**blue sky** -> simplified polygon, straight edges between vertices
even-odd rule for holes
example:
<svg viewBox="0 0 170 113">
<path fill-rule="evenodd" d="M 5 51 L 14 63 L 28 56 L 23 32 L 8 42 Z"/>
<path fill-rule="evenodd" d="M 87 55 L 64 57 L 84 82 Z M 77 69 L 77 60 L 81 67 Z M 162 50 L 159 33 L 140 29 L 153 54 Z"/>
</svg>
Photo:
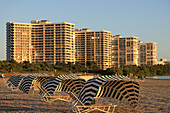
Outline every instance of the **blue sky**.
<svg viewBox="0 0 170 113">
<path fill-rule="evenodd" d="M 76 28 L 88 28 L 92 30 L 106 30 L 111 31 L 111 34 L 115 35 L 130 36 L 134 36 L 138 37 L 143 42 L 158 42 L 158 59 L 163 58 L 167 58 L 167 60 L 170 60 L 170 4 L 170 0 L 0 0 L 0 60 L 6 60 L 6 22 L 19 22 L 30 23 L 31 20 L 37 20 L 46 19 L 56 23 L 65 21 L 67 22 L 74 23 Z"/>
</svg>

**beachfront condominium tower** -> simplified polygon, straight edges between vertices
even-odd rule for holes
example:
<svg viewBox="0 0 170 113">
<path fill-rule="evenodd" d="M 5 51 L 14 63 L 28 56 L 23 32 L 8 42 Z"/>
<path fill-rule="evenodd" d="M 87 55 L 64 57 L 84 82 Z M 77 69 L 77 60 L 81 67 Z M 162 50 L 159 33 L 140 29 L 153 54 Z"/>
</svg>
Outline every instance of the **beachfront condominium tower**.
<svg viewBox="0 0 170 113">
<path fill-rule="evenodd" d="M 75 39 L 74 28 L 75 24 L 65 22 L 59 23 L 52 23 L 47 20 L 39 20 L 41 21 L 36 20 L 32 20 L 31 23 L 21 23 L 7 22 L 7 60 L 9 59 L 13 59 L 17 61 L 18 62 L 28 61 L 33 62 L 46 62 L 54 64 L 57 62 L 62 62 L 67 64 L 69 62 L 75 63 Z"/>
<path fill-rule="evenodd" d="M 139 42 L 139 47 L 140 45 L 139 52 L 140 52 L 139 57 L 139 64 L 142 65 L 153 65 L 157 64 L 157 43 L 152 42 L 148 43 L 145 43 Z"/>
<path fill-rule="evenodd" d="M 12 59 L 16 60 L 18 62 L 26 61 L 30 61 L 31 63 L 32 59 L 32 52 L 33 48 L 31 44 L 31 32 L 32 28 L 31 24 L 23 23 L 16 23 L 8 22 L 6 25 L 6 36 L 7 40 L 6 40 L 7 45 L 7 49 L 6 54 L 7 60 Z"/>
<path fill-rule="evenodd" d="M 110 68 L 111 58 L 111 38 L 110 31 L 100 30 L 102 31 L 92 31 L 87 28 L 83 28 L 85 29 L 75 29 L 76 45 L 76 62 L 79 62 L 86 65 L 87 62 L 89 61 L 96 62 L 96 63 L 100 69 L 104 69 Z"/>
<path fill-rule="evenodd" d="M 123 37 L 120 35 L 111 35 L 111 54 L 112 58 L 111 59 L 111 63 L 112 67 L 120 67 L 122 65 L 137 65 L 139 64 L 138 59 L 139 61 L 138 56 L 138 48 L 139 46 L 138 41 L 138 37 L 132 37 L 134 36 L 128 37 Z"/>
</svg>

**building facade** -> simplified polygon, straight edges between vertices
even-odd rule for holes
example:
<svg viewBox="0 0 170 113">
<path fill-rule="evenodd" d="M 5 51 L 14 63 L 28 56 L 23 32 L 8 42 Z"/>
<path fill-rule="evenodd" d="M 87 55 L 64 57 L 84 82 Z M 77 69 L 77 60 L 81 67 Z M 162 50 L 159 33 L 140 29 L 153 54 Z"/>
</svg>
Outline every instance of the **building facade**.
<svg viewBox="0 0 170 113">
<path fill-rule="evenodd" d="M 84 29 L 77 29 L 75 30 L 76 42 L 76 62 L 79 62 L 86 65 L 86 62 L 89 61 L 94 61 L 98 65 L 100 69 L 104 69 L 110 68 L 111 64 L 111 38 L 110 31 L 100 30 L 102 31 L 92 31 L 86 28 Z"/>
<path fill-rule="evenodd" d="M 157 43 L 152 42 L 148 43 L 145 43 L 139 42 L 140 49 L 139 50 L 139 64 L 142 65 L 156 65 L 157 63 Z"/>
<path fill-rule="evenodd" d="M 167 59 L 165 58 L 160 59 L 158 62 L 157 60 L 157 65 L 163 65 L 167 64 Z"/>
<path fill-rule="evenodd" d="M 92 62 L 96 62 L 96 63 L 100 69 L 105 69 L 113 67 L 119 67 L 122 65 L 154 65 L 158 64 L 157 59 L 157 43 L 149 42 L 151 43 L 143 43 L 138 41 L 138 37 L 123 37 L 119 35 L 111 35 L 111 32 L 103 30 L 97 31 L 92 31 L 87 28 L 81 29 L 75 29 L 75 24 L 70 23 L 66 22 L 58 23 L 52 23 L 47 20 L 32 20 L 31 23 L 23 23 L 7 22 L 6 27 L 6 36 L 7 50 L 6 54 L 7 60 L 12 59 L 16 60 L 18 62 L 29 61 L 30 63 L 35 62 L 47 62 L 53 64 L 58 62 L 66 64 L 70 62 L 72 63 L 79 62 L 85 65 L 88 61 Z"/>
<path fill-rule="evenodd" d="M 39 21 L 38 20 L 34 20 L 30 22 L 32 23 L 16 23 L 8 22 L 7 25 L 7 53 L 7 60 L 9 59 L 13 59 L 17 61 L 18 62 L 28 61 L 33 62 L 46 62 L 54 64 L 57 62 L 63 62 L 67 64 L 69 62 L 75 63 L 75 39 L 74 28 L 75 24 L 65 22 L 59 23 L 52 23 L 47 20 L 43 20 Z"/>
<path fill-rule="evenodd" d="M 7 45 L 7 53 L 6 51 L 7 60 L 9 59 L 13 59 L 17 61 L 17 62 L 26 61 L 32 61 L 31 54 L 32 56 L 32 51 L 31 38 L 31 34 L 32 26 L 30 24 L 22 23 L 14 23 L 8 22 L 6 26 L 6 31 L 7 35 L 6 33 L 7 43 L 6 41 Z"/>
<path fill-rule="evenodd" d="M 111 45 L 111 57 L 112 55 L 111 61 L 112 67 L 120 67 L 122 65 L 139 65 L 138 48 L 139 46 L 138 41 L 138 37 L 132 37 L 134 36 L 128 37 L 123 37 L 120 35 L 112 35 L 111 38 L 112 38 Z"/>
</svg>

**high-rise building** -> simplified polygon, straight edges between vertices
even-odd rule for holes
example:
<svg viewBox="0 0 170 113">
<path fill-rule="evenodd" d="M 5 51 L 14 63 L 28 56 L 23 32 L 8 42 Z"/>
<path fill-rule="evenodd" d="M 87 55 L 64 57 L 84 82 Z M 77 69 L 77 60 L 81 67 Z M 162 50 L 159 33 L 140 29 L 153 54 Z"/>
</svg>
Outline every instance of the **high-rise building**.
<svg viewBox="0 0 170 113">
<path fill-rule="evenodd" d="M 140 42 L 139 44 L 140 48 L 139 49 L 139 64 L 142 65 L 156 65 L 157 63 L 157 43 L 152 42 L 148 43 L 144 43 Z"/>
<path fill-rule="evenodd" d="M 139 48 L 138 41 L 138 37 L 132 37 L 134 36 L 128 37 L 123 37 L 119 35 L 111 35 L 112 39 L 111 44 L 111 53 L 112 51 L 111 56 L 112 56 L 111 61 L 112 67 L 120 67 L 122 65 L 138 65 L 139 62 L 137 61 L 139 60 L 138 57 L 138 46 Z"/>
<path fill-rule="evenodd" d="M 28 61 L 32 63 L 33 62 L 46 62 L 54 64 L 58 62 L 62 63 L 66 63 L 73 62 L 71 63 L 79 62 L 85 65 L 89 61 L 96 62 L 100 69 L 105 69 L 113 67 L 119 67 L 122 65 L 153 65 L 157 64 L 157 43 L 149 42 L 151 43 L 143 43 L 138 41 L 138 37 L 123 37 L 119 35 L 111 35 L 111 32 L 103 30 L 97 31 L 92 31 L 87 28 L 81 29 L 75 29 L 75 24 L 70 23 L 66 22 L 58 23 L 52 23 L 47 20 L 32 20 L 31 23 L 25 23 L 7 22 L 6 26 L 7 50 L 6 54 L 7 60 L 12 59 L 16 60 L 18 62 Z"/>
<path fill-rule="evenodd" d="M 59 23 L 52 23 L 47 20 L 43 20 L 39 21 L 38 20 L 34 20 L 30 22 L 32 23 L 21 23 L 7 22 L 7 60 L 9 59 L 13 59 L 17 61 L 18 62 L 26 61 L 35 62 L 48 62 L 54 64 L 57 62 L 62 62 L 66 63 L 71 62 L 75 63 L 75 43 L 74 24 L 65 22 Z"/>
<path fill-rule="evenodd" d="M 16 23 L 8 22 L 6 26 L 6 32 L 7 30 L 6 34 L 7 42 L 7 53 L 6 51 L 7 60 L 9 59 L 13 59 L 17 61 L 17 62 L 26 61 L 32 61 L 31 54 L 32 56 L 32 52 L 31 37 L 31 32 L 32 28 L 31 24 L 23 23 Z"/>
<path fill-rule="evenodd" d="M 100 30 L 102 31 L 92 31 L 86 28 L 84 29 L 77 29 L 75 30 L 76 38 L 76 62 L 78 62 L 82 63 L 86 65 L 86 62 L 89 61 L 94 61 L 98 65 L 100 69 L 105 69 L 110 68 L 111 58 L 111 38 L 110 31 Z"/>
</svg>

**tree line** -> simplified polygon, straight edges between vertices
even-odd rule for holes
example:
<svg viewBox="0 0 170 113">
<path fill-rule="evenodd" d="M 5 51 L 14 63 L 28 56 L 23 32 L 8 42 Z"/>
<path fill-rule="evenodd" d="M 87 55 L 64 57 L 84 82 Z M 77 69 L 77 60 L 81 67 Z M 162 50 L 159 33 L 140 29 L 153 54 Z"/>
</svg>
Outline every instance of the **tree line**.
<svg viewBox="0 0 170 113">
<path fill-rule="evenodd" d="M 67 64 L 63 63 L 50 64 L 46 62 L 42 62 L 30 63 L 27 61 L 25 61 L 21 63 L 19 63 L 14 60 L 6 60 L 4 61 L 0 61 L 0 73 L 15 73 L 13 72 L 20 73 L 39 72 L 50 72 L 56 74 L 54 75 L 58 75 L 61 73 L 70 73 L 83 72 L 99 74 L 104 75 L 113 75 L 117 74 L 122 75 L 127 75 L 132 74 L 138 76 L 158 75 L 170 75 L 170 64 L 162 65 L 146 65 L 140 66 L 132 65 L 122 66 L 119 68 L 116 67 L 112 68 L 108 68 L 107 70 L 103 70 L 99 69 L 99 68 L 95 62 L 87 62 L 85 67 L 85 65 L 78 62 L 74 63 L 76 64 L 70 63 Z"/>
</svg>

